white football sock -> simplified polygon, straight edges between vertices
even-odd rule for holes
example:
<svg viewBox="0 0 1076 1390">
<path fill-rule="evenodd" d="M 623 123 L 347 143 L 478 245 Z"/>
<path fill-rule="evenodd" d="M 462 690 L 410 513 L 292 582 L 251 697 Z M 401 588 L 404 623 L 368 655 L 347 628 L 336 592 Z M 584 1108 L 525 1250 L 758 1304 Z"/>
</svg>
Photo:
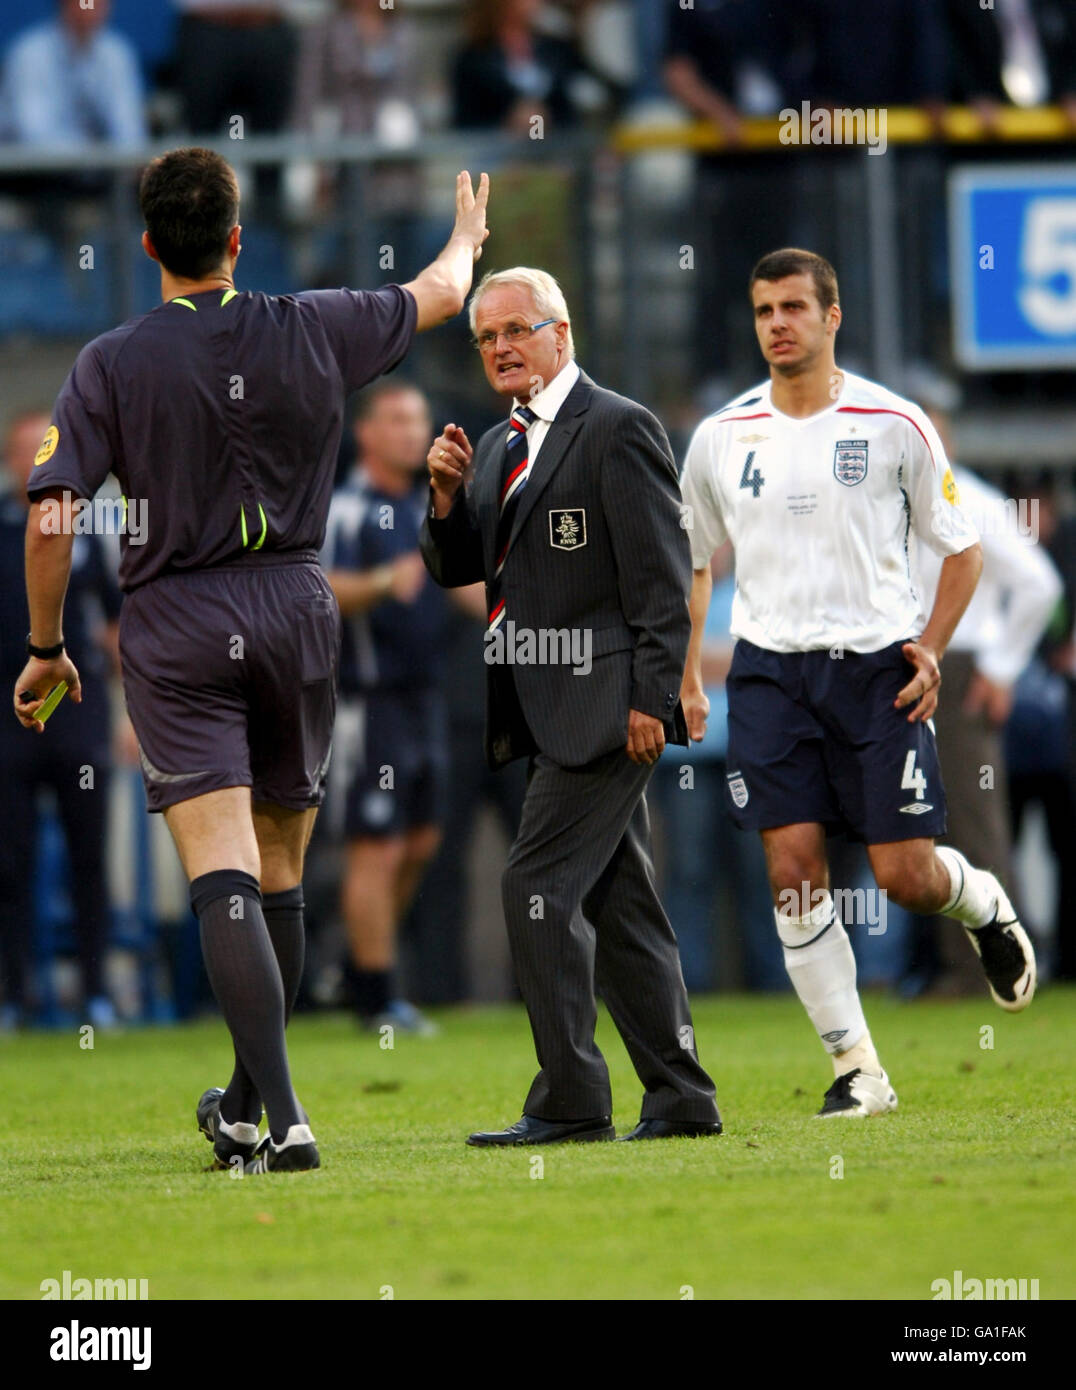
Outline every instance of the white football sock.
<svg viewBox="0 0 1076 1390">
<path fill-rule="evenodd" d="M 884 1073 L 868 1030 L 856 1044 L 842 1052 L 833 1054 L 832 1059 L 835 1077 L 857 1069 L 880 1078 Z"/>
<path fill-rule="evenodd" d="M 231 1123 L 227 1122 L 221 1117 L 219 1121 L 219 1131 L 240 1144 L 256 1143 L 258 1139 L 258 1125 L 242 1122 Z"/>
<path fill-rule="evenodd" d="M 831 895 L 823 890 L 815 907 L 803 917 L 786 916 L 776 909 L 774 914 L 779 936 L 783 944 L 785 965 L 797 994 L 827 1051 L 832 1054 L 842 1053 L 842 1058 L 867 1035 L 867 1027 L 856 987 L 856 965 L 850 942 L 843 925 L 836 914 Z M 841 1065 L 838 1075 L 853 1068 Z"/>
<path fill-rule="evenodd" d="M 954 918 L 966 926 L 975 929 L 986 925 L 997 916 L 998 903 L 993 876 L 982 870 L 973 867 L 960 852 L 948 846 L 940 846 L 934 851 L 948 872 L 951 886 L 950 896 L 945 906 L 940 909 L 941 915 Z"/>
<path fill-rule="evenodd" d="M 278 1144 L 274 1143 L 274 1147 L 278 1152 L 293 1145 L 315 1143 L 314 1137 L 309 1127 L 303 1123 L 290 1126 L 284 1139 Z"/>
</svg>

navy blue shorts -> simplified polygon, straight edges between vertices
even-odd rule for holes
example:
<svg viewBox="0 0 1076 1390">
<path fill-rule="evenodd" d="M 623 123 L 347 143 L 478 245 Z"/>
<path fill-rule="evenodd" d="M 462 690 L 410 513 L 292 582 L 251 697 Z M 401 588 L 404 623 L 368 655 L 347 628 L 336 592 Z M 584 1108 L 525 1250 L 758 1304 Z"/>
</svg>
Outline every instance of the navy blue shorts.
<svg viewBox="0 0 1076 1390">
<path fill-rule="evenodd" d="M 342 699 L 333 774 L 346 784 L 343 831 L 348 839 L 402 835 L 416 827 L 442 824 L 446 813 L 448 767 L 446 710 L 439 691 L 421 688 L 371 693 Z"/>
<path fill-rule="evenodd" d="M 159 812 L 176 803 L 231 786 L 251 786 L 253 799 L 298 810 L 322 804 L 336 707 L 341 625 L 337 604 L 313 551 L 282 555 L 260 552 L 229 565 L 162 577 L 127 594 L 120 615 L 120 654 L 126 704 L 138 741 L 149 810 Z"/>
<path fill-rule="evenodd" d="M 788 654 L 770 652 L 741 639 L 736 644 L 727 684 L 729 712 L 728 789 L 733 820 L 741 829 L 762 830 L 797 823 L 818 823 L 870 845 L 944 834 L 946 823 L 946 802 L 932 725 L 907 722 L 908 709 L 896 710 L 892 702 L 915 671 L 902 655 L 900 642 L 868 655 L 847 652 L 838 660 L 825 650 Z"/>
</svg>

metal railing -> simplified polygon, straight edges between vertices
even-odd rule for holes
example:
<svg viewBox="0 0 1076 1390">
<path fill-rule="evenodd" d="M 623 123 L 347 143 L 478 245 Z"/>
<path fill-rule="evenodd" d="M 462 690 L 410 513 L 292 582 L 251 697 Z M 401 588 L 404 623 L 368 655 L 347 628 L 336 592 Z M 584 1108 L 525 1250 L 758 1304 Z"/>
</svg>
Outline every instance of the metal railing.
<svg viewBox="0 0 1076 1390">
<path fill-rule="evenodd" d="M 767 186 L 770 196 L 809 206 L 815 243 L 835 258 L 847 298 L 841 344 L 850 364 L 900 391 L 909 361 L 922 361 L 949 370 L 943 205 L 946 175 L 953 160 L 974 151 L 975 159 L 1053 158 L 1074 136 L 1064 113 L 1055 108 L 1002 111 L 988 143 L 975 112 L 953 107 L 938 126 L 921 110 L 886 110 L 887 150 L 786 145 L 787 125 L 780 117 L 745 120 L 743 149 L 730 150 L 707 123 L 630 126 L 533 140 L 473 132 L 434 134 L 404 149 L 361 136 L 316 140 L 298 136 L 206 141 L 247 172 L 310 166 L 332 170 L 336 192 L 328 206 L 291 207 L 266 221 L 261 201 L 248 242 L 262 235 L 281 239 L 293 290 L 335 273 L 335 282 L 369 286 L 414 276 L 450 226 L 454 170 L 489 170 L 495 179 L 489 242 L 482 270 L 528 261 L 542 263 L 564 280 L 582 360 L 596 378 L 649 404 L 674 422 L 691 414 L 703 375 L 697 352 L 699 315 L 740 332 L 726 385 L 735 390 L 762 375 L 762 365 L 741 321 L 745 285 L 719 280 L 712 302 L 700 303 L 699 279 L 681 272 L 680 249 L 701 233 L 720 251 L 723 227 L 700 227 L 695 208 L 699 157 L 705 156 L 713 177 L 735 189 L 761 154 L 785 151 Z M 0 195 L 12 178 L 48 180 L 54 197 L 80 202 L 78 182 L 89 172 L 107 177 L 90 214 L 109 286 L 91 329 L 100 332 L 155 303 L 153 280 L 140 266 L 140 222 L 135 194 L 136 174 L 153 155 L 184 141 L 177 137 L 138 150 L 0 149 Z M 975 442 L 980 461 L 997 461 L 1020 439 L 1025 460 L 1065 463 L 1069 409 L 1052 386 L 1031 375 L 1011 411 L 1011 434 L 984 427 Z M 426 337 L 416 361 L 430 389 L 487 409 L 492 403 L 478 371 L 459 372 L 463 324 Z M 379 209 L 379 187 L 386 174 L 403 172 L 414 180 L 414 201 L 391 215 L 394 229 L 410 229 L 411 256 L 385 266 L 386 221 Z M 8 195 L 8 203 L 32 215 L 34 197 Z"/>
</svg>

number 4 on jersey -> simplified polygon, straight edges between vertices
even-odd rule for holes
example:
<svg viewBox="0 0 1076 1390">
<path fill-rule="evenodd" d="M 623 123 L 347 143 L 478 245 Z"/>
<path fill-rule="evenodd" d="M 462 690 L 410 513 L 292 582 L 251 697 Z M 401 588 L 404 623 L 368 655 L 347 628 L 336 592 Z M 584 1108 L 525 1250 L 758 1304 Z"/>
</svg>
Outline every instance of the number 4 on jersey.
<svg viewBox="0 0 1076 1390">
<path fill-rule="evenodd" d="M 765 481 L 757 467 L 751 472 L 751 466 L 756 450 L 751 450 L 746 457 L 739 485 L 741 489 L 750 488 L 754 497 L 758 498 L 762 486 Z"/>
<path fill-rule="evenodd" d="M 926 776 L 921 769 L 915 767 L 917 751 L 913 749 L 908 752 L 906 756 L 901 784 L 902 790 L 914 790 L 916 800 L 921 801 L 924 797 L 927 784 Z"/>
</svg>

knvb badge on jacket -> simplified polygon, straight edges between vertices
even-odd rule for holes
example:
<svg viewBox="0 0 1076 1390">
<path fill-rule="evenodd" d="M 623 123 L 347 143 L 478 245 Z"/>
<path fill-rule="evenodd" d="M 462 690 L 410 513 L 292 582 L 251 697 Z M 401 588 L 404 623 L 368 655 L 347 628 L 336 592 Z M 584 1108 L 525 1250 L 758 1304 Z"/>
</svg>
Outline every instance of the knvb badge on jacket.
<svg viewBox="0 0 1076 1390">
<path fill-rule="evenodd" d="M 581 508 L 549 510 L 550 544 L 555 548 L 566 550 L 578 550 L 587 544 L 585 509 Z"/>
<path fill-rule="evenodd" d="M 835 449 L 833 470 L 838 481 L 847 486 L 853 486 L 863 481 L 867 474 L 868 464 L 868 442 L 854 439 L 836 442 Z"/>
</svg>

